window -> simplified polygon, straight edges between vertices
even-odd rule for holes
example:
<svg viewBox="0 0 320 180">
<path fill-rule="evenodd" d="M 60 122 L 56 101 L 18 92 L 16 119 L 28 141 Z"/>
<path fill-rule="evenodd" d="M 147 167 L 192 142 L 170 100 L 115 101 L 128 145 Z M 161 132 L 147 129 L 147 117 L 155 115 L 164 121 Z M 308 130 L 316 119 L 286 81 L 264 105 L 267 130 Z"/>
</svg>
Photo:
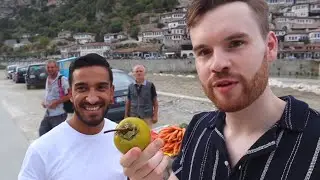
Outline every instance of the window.
<svg viewBox="0 0 320 180">
<path fill-rule="evenodd" d="M 124 73 L 117 72 L 113 72 L 113 83 L 115 87 L 115 90 L 120 89 L 124 87 L 128 87 L 130 84 L 134 82 L 133 78 L 130 78 L 132 77 Z"/>
<path fill-rule="evenodd" d="M 35 74 L 47 73 L 46 72 L 45 65 L 36 65 L 34 66 L 30 66 L 29 71 L 29 73 L 34 75 Z"/>
</svg>

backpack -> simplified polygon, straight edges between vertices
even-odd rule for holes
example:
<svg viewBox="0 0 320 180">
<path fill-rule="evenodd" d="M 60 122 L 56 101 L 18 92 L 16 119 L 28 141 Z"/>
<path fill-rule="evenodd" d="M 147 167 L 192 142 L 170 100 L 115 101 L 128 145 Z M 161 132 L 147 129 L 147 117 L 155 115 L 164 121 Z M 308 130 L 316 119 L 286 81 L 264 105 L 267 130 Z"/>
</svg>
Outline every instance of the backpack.
<svg viewBox="0 0 320 180">
<path fill-rule="evenodd" d="M 68 113 L 72 113 L 74 112 L 74 108 L 72 102 L 69 100 L 63 103 L 63 109 L 66 110 L 64 111 Z M 61 74 L 58 78 L 58 82 L 59 90 L 60 97 L 65 96 L 65 95 L 64 91 L 62 87 L 62 83 L 61 80 L 62 76 Z"/>
</svg>

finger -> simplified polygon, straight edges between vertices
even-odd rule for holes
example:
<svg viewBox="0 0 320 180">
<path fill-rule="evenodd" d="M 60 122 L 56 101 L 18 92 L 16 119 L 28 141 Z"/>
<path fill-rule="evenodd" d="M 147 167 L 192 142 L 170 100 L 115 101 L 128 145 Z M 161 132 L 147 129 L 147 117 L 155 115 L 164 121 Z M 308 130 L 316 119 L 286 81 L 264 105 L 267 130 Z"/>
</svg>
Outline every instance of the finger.
<svg viewBox="0 0 320 180">
<path fill-rule="evenodd" d="M 147 174 L 149 175 L 145 178 L 149 180 L 162 179 L 164 178 L 164 176 L 165 172 L 169 163 L 170 157 L 168 156 L 164 156 L 162 160 L 158 166 L 149 174 Z"/>
<path fill-rule="evenodd" d="M 141 179 L 151 173 L 151 171 L 153 171 L 161 162 L 164 157 L 163 153 L 162 151 L 158 151 L 155 156 L 154 156 L 144 165 L 136 172 L 136 177 L 141 178 Z"/>
<path fill-rule="evenodd" d="M 157 153 L 164 144 L 163 140 L 159 138 L 150 143 L 142 153 L 140 157 L 137 161 L 133 163 L 133 167 L 134 165 L 136 169 L 142 168 L 140 167 L 142 166 Z"/>
<path fill-rule="evenodd" d="M 139 158 L 141 154 L 141 150 L 140 149 L 135 147 L 135 148 L 130 149 L 127 153 L 123 155 L 120 161 L 121 166 L 123 166 L 123 168 L 127 168 L 131 166 L 135 160 L 136 161 Z"/>
</svg>

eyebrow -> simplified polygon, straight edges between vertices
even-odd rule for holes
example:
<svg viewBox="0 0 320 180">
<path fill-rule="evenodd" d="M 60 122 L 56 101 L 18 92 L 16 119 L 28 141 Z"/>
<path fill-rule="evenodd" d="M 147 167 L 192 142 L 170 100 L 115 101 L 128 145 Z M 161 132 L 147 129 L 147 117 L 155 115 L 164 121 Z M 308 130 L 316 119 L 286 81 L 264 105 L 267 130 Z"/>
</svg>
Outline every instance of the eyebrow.
<svg viewBox="0 0 320 180">
<path fill-rule="evenodd" d="M 245 33 L 237 33 L 233 34 L 225 38 L 224 41 L 230 41 L 236 39 L 245 38 L 249 37 L 249 35 Z"/>
<path fill-rule="evenodd" d="M 236 39 L 244 38 L 248 38 L 249 36 L 248 34 L 244 33 L 236 33 L 234 34 L 233 34 L 225 38 L 223 41 L 230 41 Z M 193 49 L 194 52 L 198 51 L 200 49 L 206 48 L 207 46 L 208 45 L 201 44 L 196 46 L 193 48 Z"/>
<path fill-rule="evenodd" d="M 82 82 L 78 82 L 80 83 L 76 83 L 75 86 L 86 86 L 89 84 Z M 98 85 L 105 85 L 109 86 L 111 84 L 108 82 L 99 82 Z"/>
<path fill-rule="evenodd" d="M 200 49 L 202 49 L 208 46 L 205 46 L 207 45 L 201 44 L 196 46 L 193 48 L 194 53 L 195 52 L 199 50 Z"/>
</svg>

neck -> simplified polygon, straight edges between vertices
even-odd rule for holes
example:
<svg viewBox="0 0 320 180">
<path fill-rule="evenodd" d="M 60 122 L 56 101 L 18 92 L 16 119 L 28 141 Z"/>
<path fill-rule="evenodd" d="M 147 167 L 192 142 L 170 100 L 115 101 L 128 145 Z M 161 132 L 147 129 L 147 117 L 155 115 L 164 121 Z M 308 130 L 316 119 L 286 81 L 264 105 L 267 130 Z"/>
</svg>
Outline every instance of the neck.
<svg viewBox="0 0 320 180">
<path fill-rule="evenodd" d="M 137 84 L 143 84 L 144 83 L 144 79 L 138 79 L 136 80 Z"/>
<path fill-rule="evenodd" d="M 228 132 L 232 132 L 232 134 L 244 134 L 248 135 L 258 133 L 263 133 L 270 129 L 276 122 L 280 120 L 286 104 L 286 102 L 280 99 L 273 94 L 269 86 L 267 86 L 265 90 L 261 96 L 249 106 L 241 111 L 230 113 L 226 113 L 226 124 L 225 128 Z"/>
<path fill-rule="evenodd" d="M 92 127 L 91 127 L 82 122 L 77 116 L 77 115 L 74 114 L 73 116 L 68 122 L 72 128 L 73 128 L 77 131 L 83 134 L 89 135 L 93 135 L 97 134 L 101 132 L 104 126 L 104 119 L 99 125 Z"/>
<path fill-rule="evenodd" d="M 48 76 L 52 79 L 55 79 L 57 77 L 58 73 L 55 73 L 55 74 Z"/>
</svg>

